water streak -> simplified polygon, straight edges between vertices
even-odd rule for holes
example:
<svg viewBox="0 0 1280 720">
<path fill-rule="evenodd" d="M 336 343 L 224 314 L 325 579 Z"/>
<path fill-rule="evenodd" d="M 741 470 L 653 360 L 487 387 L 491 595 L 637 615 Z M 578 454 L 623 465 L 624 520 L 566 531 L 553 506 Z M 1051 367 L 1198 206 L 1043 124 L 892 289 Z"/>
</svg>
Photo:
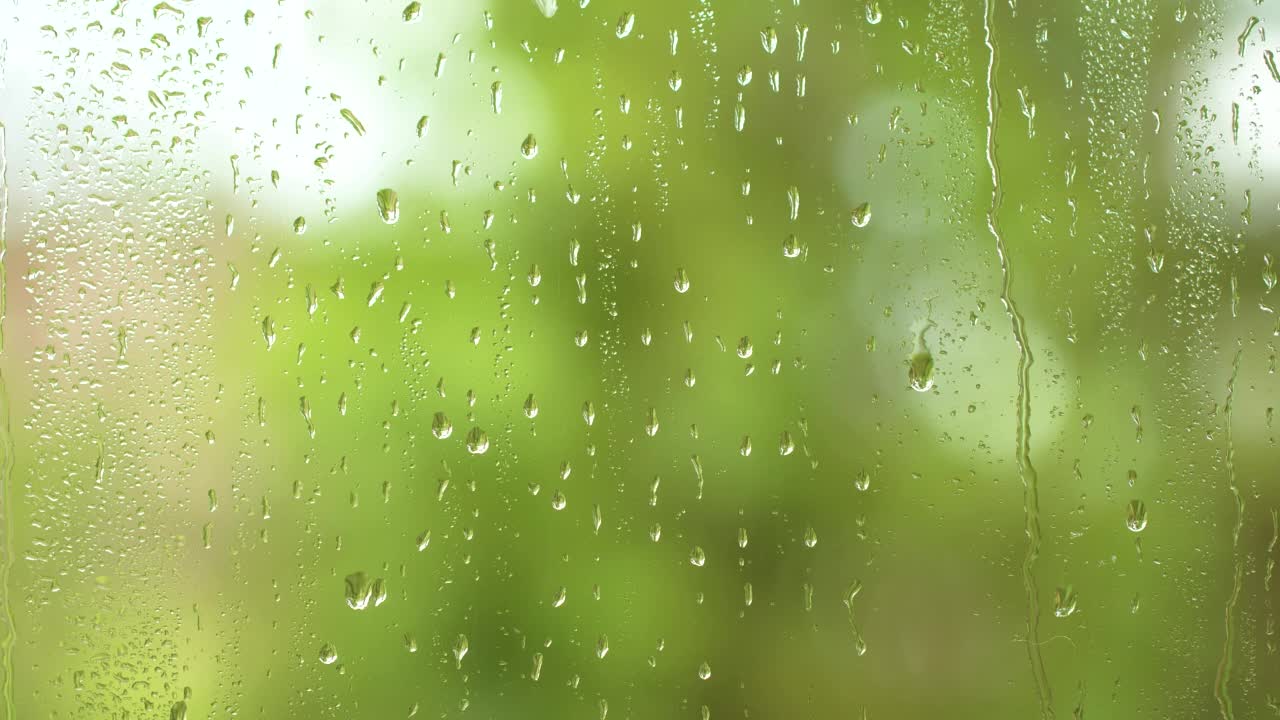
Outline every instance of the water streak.
<svg viewBox="0 0 1280 720">
<path fill-rule="evenodd" d="M 14 510 L 12 480 L 14 446 L 11 437 L 9 400 L 3 371 L 0 367 L 0 540 L 3 544 L 0 559 L 0 604 L 4 609 L 3 628 L 0 628 L 0 670 L 3 674 L 2 678 L 5 718 L 16 718 L 13 686 L 13 650 L 16 640 L 12 596 L 10 592 L 10 579 L 14 556 L 12 514 Z M 8 204 L 6 126 L 0 122 L 0 358 L 6 358 L 4 325 L 7 314 L 7 272 L 6 268 L 7 240 L 6 236 Z"/>
<path fill-rule="evenodd" d="M 1034 571 L 1041 544 L 1038 498 L 1038 478 L 1030 457 L 1030 370 L 1033 358 L 1027 339 L 1024 319 L 1018 310 L 1011 293 L 1012 281 L 1012 267 L 998 220 L 1003 193 L 996 153 L 997 119 L 1000 108 L 1000 98 L 996 83 L 999 56 L 994 31 L 995 7 L 992 0 L 985 0 L 983 21 L 984 41 L 989 54 L 986 79 L 987 99 L 986 158 L 992 181 L 991 201 L 987 215 L 988 229 L 994 239 L 1001 272 L 1001 302 L 1011 323 L 1013 336 L 1019 352 L 1017 368 L 1017 421 L 1016 450 L 1018 471 L 1024 487 L 1024 506 L 1025 528 L 1028 542 L 1022 565 L 1022 576 L 1027 605 L 1027 624 L 1025 641 L 1033 675 L 1042 718 L 1053 719 L 1052 694 L 1040 649 L 1038 590 Z"/>
<path fill-rule="evenodd" d="M 1237 551 L 1244 517 L 1244 501 L 1237 483 L 1234 460 L 1235 456 L 1232 422 L 1235 387 L 1240 365 L 1242 350 L 1237 350 L 1228 384 L 1224 407 L 1226 444 L 1226 464 L 1228 484 L 1236 511 L 1232 537 L 1232 554 L 1234 558 L 1234 568 L 1232 589 L 1224 610 L 1225 634 L 1222 654 L 1217 671 L 1214 686 L 1214 695 L 1219 705 L 1222 718 L 1226 720 L 1234 720 L 1233 709 L 1229 689 L 1233 662 L 1235 631 L 1234 615 L 1241 591 L 1244 567 L 1242 558 Z"/>
</svg>

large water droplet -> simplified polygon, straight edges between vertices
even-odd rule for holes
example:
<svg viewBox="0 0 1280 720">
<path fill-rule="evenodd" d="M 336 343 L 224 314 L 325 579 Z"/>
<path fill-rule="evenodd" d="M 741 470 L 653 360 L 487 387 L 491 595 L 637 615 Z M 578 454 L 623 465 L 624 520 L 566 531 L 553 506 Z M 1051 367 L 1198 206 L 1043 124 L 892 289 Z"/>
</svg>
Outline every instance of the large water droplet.
<svg viewBox="0 0 1280 720">
<path fill-rule="evenodd" d="M 378 191 L 376 197 L 379 214 L 383 222 L 389 224 L 394 224 L 398 221 L 399 215 L 399 206 L 398 195 L 395 190 L 388 188 L 383 188 Z"/>
</svg>

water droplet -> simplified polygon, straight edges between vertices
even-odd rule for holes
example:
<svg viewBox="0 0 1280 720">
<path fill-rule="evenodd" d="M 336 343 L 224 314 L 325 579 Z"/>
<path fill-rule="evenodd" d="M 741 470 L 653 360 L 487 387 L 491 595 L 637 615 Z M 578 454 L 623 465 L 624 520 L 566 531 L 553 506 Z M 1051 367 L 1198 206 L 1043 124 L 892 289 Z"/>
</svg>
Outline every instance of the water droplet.
<svg viewBox="0 0 1280 720">
<path fill-rule="evenodd" d="M 377 192 L 376 197 L 379 214 L 383 222 L 387 224 L 394 224 L 398 221 L 399 215 L 398 195 L 395 190 L 388 188 L 383 188 Z"/>
<path fill-rule="evenodd" d="M 676 291 L 683 294 L 689 290 L 690 282 L 686 270 L 683 268 L 678 268 L 675 275 L 674 284 Z"/>
<path fill-rule="evenodd" d="M 363 136 L 366 132 L 365 126 L 361 122 L 349 108 L 341 108 L 340 113 L 341 117 L 346 120 L 349 124 L 359 136 Z"/>
<path fill-rule="evenodd" d="M 494 114 L 501 114 L 502 110 L 503 87 L 501 81 L 495 81 L 491 86 L 492 106 Z"/>
<path fill-rule="evenodd" d="M 874 1 L 867 2 L 865 10 L 865 16 L 868 23 L 872 25 L 875 25 L 880 23 L 882 19 L 882 13 L 879 6 L 879 2 Z"/>
<path fill-rule="evenodd" d="M 706 560 L 706 556 L 704 550 L 699 546 L 694 546 L 691 551 L 689 557 L 690 563 L 696 567 L 704 567 Z"/>
<path fill-rule="evenodd" d="M 469 651 L 469 642 L 465 634 L 459 634 L 456 639 L 452 649 L 453 655 L 455 659 L 456 667 L 460 670 L 462 661 Z"/>
<path fill-rule="evenodd" d="M 753 353 L 753 346 L 749 336 L 743 336 L 738 343 L 736 350 L 738 357 L 742 359 L 747 359 L 751 357 Z"/>
<path fill-rule="evenodd" d="M 711 669 L 709 663 L 705 661 L 703 661 L 698 668 L 697 673 L 699 678 L 703 680 L 708 680 L 711 676 Z"/>
<path fill-rule="evenodd" d="M 565 603 L 567 596 L 567 592 L 566 588 L 561 586 L 551 601 L 554 608 L 559 608 Z"/>
<path fill-rule="evenodd" d="M 406 23 L 417 23 L 420 19 L 422 7 L 421 3 L 415 0 L 414 2 L 410 2 L 404 9 L 402 14 L 403 18 Z"/>
<path fill-rule="evenodd" d="M 635 14 L 631 11 L 625 11 L 621 16 L 616 27 L 616 36 L 620 39 L 625 38 L 630 35 L 633 29 L 635 20 Z"/>
<path fill-rule="evenodd" d="M 293 229 L 296 234 L 300 235 L 305 234 L 307 227 L 307 222 L 305 217 L 299 216 L 293 221 Z"/>
<path fill-rule="evenodd" d="M 362 610 L 368 607 L 374 595 L 374 583 L 364 572 L 356 572 L 345 577 L 345 599 L 348 607 L 355 610 Z"/>
<path fill-rule="evenodd" d="M 925 333 L 934 325 L 931 321 L 922 323 L 917 331 L 915 349 L 909 360 L 908 377 L 911 388 L 919 392 L 928 392 L 933 386 L 934 361 L 933 357 L 924 340 Z"/>
<path fill-rule="evenodd" d="M 772 54 L 776 51 L 778 38 L 777 33 L 774 27 L 769 26 L 760 32 L 761 43 L 764 50 L 767 54 Z"/>
<path fill-rule="evenodd" d="M 554 16 L 558 9 L 557 4 L 557 0 L 534 0 L 535 5 L 546 18 L 550 18 Z"/>
<path fill-rule="evenodd" d="M 871 219 L 871 208 L 870 203 L 864 202 L 854 208 L 851 212 L 851 222 L 855 227 L 862 228 L 866 227 L 869 223 Z"/>
<path fill-rule="evenodd" d="M 1064 618 L 1073 614 L 1077 608 L 1077 597 L 1073 588 L 1069 585 L 1064 588 L 1060 587 L 1056 589 L 1054 597 L 1054 615 L 1060 618 Z"/>
<path fill-rule="evenodd" d="M 1134 499 L 1130 501 L 1127 506 L 1127 519 L 1126 524 L 1129 530 L 1136 533 L 1143 531 L 1147 525 L 1147 514 L 1144 501 Z"/>
<path fill-rule="evenodd" d="M 469 453 L 476 455 L 484 454 L 489 448 L 489 440 L 486 432 L 477 426 L 472 428 L 466 437 L 466 448 Z"/>
<path fill-rule="evenodd" d="M 319 659 L 322 664 L 329 665 L 333 664 L 338 659 L 338 654 L 335 646 L 330 643 L 324 643 L 319 650 Z"/>
<path fill-rule="evenodd" d="M 523 411 L 526 417 L 530 419 L 536 418 L 539 412 L 539 407 L 534 395 L 531 392 L 528 396 L 523 406 Z"/>
<path fill-rule="evenodd" d="M 812 527 L 807 527 L 804 533 L 803 541 L 806 547 L 812 548 L 816 546 L 818 540 L 816 532 Z"/>
<path fill-rule="evenodd" d="M 262 322 L 262 332 L 267 345 L 269 351 L 274 345 L 276 341 L 276 334 L 274 322 L 270 316 L 265 316 Z"/>
<path fill-rule="evenodd" d="M 452 423 L 444 412 L 436 412 L 433 417 L 431 429 L 433 436 L 440 440 L 444 440 L 451 436 L 453 429 Z"/>
<path fill-rule="evenodd" d="M 534 159 L 537 155 L 539 150 L 536 138 L 532 133 L 529 133 L 521 145 L 521 153 L 525 159 Z"/>
<path fill-rule="evenodd" d="M 780 436 L 779 445 L 779 455 L 784 456 L 789 456 L 795 451 L 795 444 L 789 432 L 787 431 L 783 431 Z"/>
<path fill-rule="evenodd" d="M 783 242 L 782 248 L 784 257 L 789 258 L 795 258 L 801 255 L 801 246 L 795 234 L 790 234 Z"/>
<path fill-rule="evenodd" d="M 562 510 L 567 506 L 567 498 L 561 490 L 556 490 L 553 494 L 551 501 L 552 508 L 557 511 Z"/>
</svg>

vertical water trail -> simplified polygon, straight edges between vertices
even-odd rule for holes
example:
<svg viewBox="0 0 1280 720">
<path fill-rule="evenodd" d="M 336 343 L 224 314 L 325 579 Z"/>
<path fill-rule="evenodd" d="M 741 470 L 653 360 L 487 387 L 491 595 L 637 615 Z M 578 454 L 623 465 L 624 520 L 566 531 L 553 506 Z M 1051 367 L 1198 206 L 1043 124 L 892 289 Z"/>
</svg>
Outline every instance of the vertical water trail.
<svg viewBox="0 0 1280 720">
<path fill-rule="evenodd" d="M 1244 501 L 1237 484 L 1234 462 L 1235 453 L 1232 426 L 1234 395 L 1242 351 L 1238 349 L 1234 359 L 1224 406 L 1226 445 L 1226 466 L 1228 478 L 1228 487 L 1232 495 L 1236 513 L 1233 529 L 1232 554 L 1234 558 L 1234 569 L 1232 589 L 1224 610 L 1225 634 L 1223 649 L 1214 684 L 1214 693 L 1224 720 L 1233 720 L 1233 708 L 1228 686 L 1231 678 L 1235 630 L 1234 613 L 1242 587 L 1243 561 L 1237 550 L 1244 517 Z"/>
<path fill-rule="evenodd" d="M 988 229 L 993 237 L 1001 271 L 1001 302 L 1011 323 L 1014 339 L 1019 352 L 1017 368 L 1017 423 L 1016 448 L 1018 472 L 1024 487 L 1024 505 L 1025 527 L 1028 542 L 1022 565 L 1022 576 L 1027 605 L 1027 624 L 1025 640 L 1033 674 L 1042 718 L 1053 718 L 1052 695 L 1040 649 L 1038 591 L 1034 571 L 1041 544 L 1038 499 L 1038 478 L 1030 458 L 1030 392 L 1029 373 L 1033 358 L 1027 339 L 1024 320 L 1019 312 L 1011 294 L 1012 268 L 998 220 L 1003 194 L 996 155 L 996 132 L 1000 101 L 996 83 L 998 56 L 994 34 L 995 0 L 984 0 L 984 41 L 989 54 L 986 79 L 987 99 L 987 123 L 986 158 L 992 181 L 991 200 L 987 216 Z"/>
<path fill-rule="evenodd" d="M 12 514 L 13 510 L 12 475 L 14 446 L 11 437 L 8 394 L 2 367 L 0 370 L 0 539 L 3 543 L 0 559 L 0 605 L 4 608 L 3 629 L 0 639 L 0 682 L 3 686 L 4 718 L 11 720 L 16 718 L 13 689 L 13 649 L 16 639 L 12 599 L 10 595 L 10 576 L 14 558 Z M 4 325 L 7 313 L 7 276 L 6 271 L 7 239 L 6 233 L 8 204 L 6 126 L 0 121 L 0 358 L 6 357 Z"/>
</svg>

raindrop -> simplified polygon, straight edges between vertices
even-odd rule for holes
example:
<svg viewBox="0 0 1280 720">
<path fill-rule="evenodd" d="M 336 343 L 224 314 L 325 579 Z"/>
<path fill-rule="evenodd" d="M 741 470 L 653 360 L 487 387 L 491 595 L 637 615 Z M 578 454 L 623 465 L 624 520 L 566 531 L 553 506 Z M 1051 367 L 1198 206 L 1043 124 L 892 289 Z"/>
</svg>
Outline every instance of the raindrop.
<svg viewBox="0 0 1280 720">
<path fill-rule="evenodd" d="M 879 2 L 874 1 L 867 2 L 865 10 L 865 16 L 868 23 L 872 25 L 876 25 L 880 23 L 882 19 L 882 13 L 879 6 Z"/>
<path fill-rule="evenodd" d="M 337 651 L 334 645 L 330 643 L 325 643 L 320 647 L 319 654 L 319 659 L 322 664 L 330 665 L 337 661 L 338 655 Z"/>
<path fill-rule="evenodd" d="M 651 437 L 655 437 L 659 429 L 659 422 L 657 416 L 656 409 L 650 407 L 647 412 L 644 429 L 647 435 Z"/>
<path fill-rule="evenodd" d="M 760 32 L 761 43 L 764 50 L 767 54 L 772 54 L 776 51 L 778 38 L 777 33 L 774 27 L 769 26 Z"/>
<path fill-rule="evenodd" d="M 1073 588 L 1069 585 L 1064 588 L 1060 587 L 1056 589 L 1054 597 L 1054 616 L 1061 618 L 1065 618 L 1073 614 L 1077 608 L 1077 597 Z"/>
<path fill-rule="evenodd" d="M 363 572 L 356 572 L 345 577 L 345 600 L 348 607 L 354 610 L 364 610 L 369 606 L 374 594 L 374 582 Z"/>
<path fill-rule="evenodd" d="M 465 634 L 459 634 L 456 639 L 452 649 L 452 652 L 455 659 L 456 667 L 460 670 L 462 661 L 469 651 L 469 642 Z"/>
<path fill-rule="evenodd" d="M 928 392 L 933 386 L 934 359 L 924 340 L 925 333 L 933 326 L 932 321 L 921 323 L 915 338 L 915 349 L 909 360 L 908 377 L 911 388 L 919 392 Z"/>
<path fill-rule="evenodd" d="M 789 432 L 787 431 L 783 431 L 780 436 L 779 445 L 779 455 L 784 456 L 789 456 L 795 451 L 795 444 Z"/>
<path fill-rule="evenodd" d="M 690 286 L 690 282 L 686 270 L 683 268 L 678 268 L 675 275 L 674 284 L 676 291 L 683 294 L 687 292 Z"/>
<path fill-rule="evenodd" d="M 395 224 L 399 218 L 399 212 L 398 195 L 395 190 L 388 188 L 383 188 L 378 191 L 376 196 L 378 211 L 383 222 L 387 224 Z"/>
<path fill-rule="evenodd" d="M 1143 531 L 1147 525 L 1147 514 L 1144 501 L 1134 499 L 1130 501 L 1127 506 L 1127 517 L 1126 524 L 1129 530 L 1136 533 Z"/>
<path fill-rule="evenodd" d="M 625 11 L 621 16 L 616 27 L 616 36 L 620 39 L 628 37 L 633 30 L 635 19 L 635 14 L 631 11 Z"/>
<path fill-rule="evenodd" d="M 489 440 L 486 432 L 477 426 L 472 428 L 467 435 L 465 444 L 468 452 L 475 455 L 484 454 L 489 448 Z"/>
<path fill-rule="evenodd" d="M 350 125 L 359 136 L 363 136 L 366 132 L 365 126 L 363 124 L 350 109 L 342 108 L 340 112 L 341 117 L 349 123 Z"/>
<path fill-rule="evenodd" d="M 795 234 L 790 234 L 783 242 L 782 248 L 784 257 L 789 258 L 795 258 L 801 255 L 801 247 Z"/>
<path fill-rule="evenodd" d="M 452 423 L 444 412 L 436 412 L 433 417 L 431 429 L 433 436 L 440 440 L 444 440 L 451 436 L 453 429 Z"/>
<path fill-rule="evenodd" d="M 871 219 L 871 208 L 870 203 L 865 202 L 855 207 L 851 212 L 851 222 L 855 227 L 862 228 L 866 227 L 869 223 Z"/>
<path fill-rule="evenodd" d="M 690 563 L 696 567 L 704 567 L 706 560 L 706 556 L 704 550 L 699 546 L 694 546 L 690 553 L 689 559 Z"/>
</svg>

